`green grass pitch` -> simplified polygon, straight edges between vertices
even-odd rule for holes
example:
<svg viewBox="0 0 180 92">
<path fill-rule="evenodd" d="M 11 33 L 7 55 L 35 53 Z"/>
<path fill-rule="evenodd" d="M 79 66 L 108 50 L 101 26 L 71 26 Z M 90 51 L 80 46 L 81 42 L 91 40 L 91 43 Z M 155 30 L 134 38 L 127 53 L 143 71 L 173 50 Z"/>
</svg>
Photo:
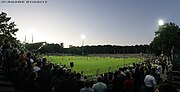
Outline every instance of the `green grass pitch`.
<svg viewBox="0 0 180 92">
<path fill-rule="evenodd" d="M 48 59 L 47 60 L 52 62 L 53 63 L 61 65 L 64 64 L 68 67 L 70 67 L 70 62 L 74 62 L 74 67 L 71 69 L 74 71 L 81 73 L 82 70 L 84 73 L 84 75 L 96 75 L 97 73 L 98 68 L 99 70 L 98 74 L 101 74 L 109 71 L 113 71 L 118 69 L 119 67 L 123 67 L 125 65 L 129 65 L 133 63 L 136 63 L 142 61 L 142 59 L 138 58 L 110 58 L 106 57 L 108 58 L 98 57 L 93 57 L 77 56 L 44 56 Z"/>
</svg>

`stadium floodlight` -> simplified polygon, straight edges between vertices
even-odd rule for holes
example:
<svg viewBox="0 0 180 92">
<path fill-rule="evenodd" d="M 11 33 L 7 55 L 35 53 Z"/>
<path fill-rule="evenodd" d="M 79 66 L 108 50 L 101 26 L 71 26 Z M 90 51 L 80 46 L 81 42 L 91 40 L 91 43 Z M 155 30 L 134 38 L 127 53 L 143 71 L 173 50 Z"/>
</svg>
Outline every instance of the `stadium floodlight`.
<svg viewBox="0 0 180 92">
<path fill-rule="evenodd" d="M 81 37 L 82 41 L 83 40 L 85 39 L 85 35 L 82 34 Z"/>
<path fill-rule="evenodd" d="M 164 25 L 164 21 L 163 20 L 159 20 L 158 22 L 159 26 L 160 26 Z"/>
<path fill-rule="evenodd" d="M 85 35 L 82 34 L 81 36 L 82 44 L 82 56 L 84 54 L 83 49 L 84 43 Z"/>
<path fill-rule="evenodd" d="M 34 35 L 36 31 L 35 29 L 30 29 L 30 31 L 32 34 L 32 44 L 34 40 Z"/>
<path fill-rule="evenodd" d="M 164 21 L 162 19 L 158 21 L 159 27 L 162 27 L 164 25 Z M 162 48 L 161 53 L 163 56 L 163 50 Z"/>
</svg>

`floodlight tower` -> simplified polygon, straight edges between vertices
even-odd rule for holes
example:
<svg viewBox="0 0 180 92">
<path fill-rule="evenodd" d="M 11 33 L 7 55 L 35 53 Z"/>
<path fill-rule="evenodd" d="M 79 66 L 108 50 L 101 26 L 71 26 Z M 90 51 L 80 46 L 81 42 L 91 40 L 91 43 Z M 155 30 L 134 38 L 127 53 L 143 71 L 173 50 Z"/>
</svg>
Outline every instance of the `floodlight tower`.
<svg viewBox="0 0 180 92">
<path fill-rule="evenodd" d="M 32 34 L 32 44 L 33 42 L 33 32 Z"/>
<path fill-rule="evenodd" d="M 85 37 L 86 36 L 82 34 L 81 36 L 82 44 L 82 56 L 84 54 L 83 49 Z"/>
<path fill-rule="evenodd" d="M 161 18 L 158 22 L 159 28 L 161 28 L 164 24 L 164 22 Z M 163 56 L 163 50 L 161 45 L 161 56 Z"/>
<path fill-rule="evenodd" d="M 35 29 L 30 29 L 30 31 L 32 34 L 32 44 L 34 41 L 34 35 L 36 31 Z"/>
</svg>

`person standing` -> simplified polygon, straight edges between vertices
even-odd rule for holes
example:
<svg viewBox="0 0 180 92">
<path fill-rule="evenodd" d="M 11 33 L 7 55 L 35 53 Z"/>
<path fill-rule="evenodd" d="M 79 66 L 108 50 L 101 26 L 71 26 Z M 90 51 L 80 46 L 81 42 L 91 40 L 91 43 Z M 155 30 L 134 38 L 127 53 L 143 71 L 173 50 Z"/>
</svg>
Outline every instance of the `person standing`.
<svg viewBox="0 0 180 92">
<path fill-rule="evenodd" d="M 166 66 L 166 60 L 164 58 L 162 62 L 161 61 L 162 65 L 161 63 L 162 69 L 162 74 L 164 74 Z"/>
<path fill-rule="evenodd" d="M 134 92 L 134 82 L 132 78 L 131 77 L 130 73 L 128 73 L 130 72 L 126 73 L 126 79 L 123 84 L 124 90 L 124 92 Z"/>
<path fill-rule="evenodd" d="M 102 77 L 98 77 L 97 79 L 97 83 L 93 85 L 92 89 L 96 92 L 106 92 L 107 91 L 107 87 L 105 83 L 102 82 Z"/>
<path fill-rule="evenodd" d="M 145 92 L 154 92 L 154 88 L 156 84 L 155 78 L 152 76 L 152 70 L 148 76 L 147 74 L 144 80 L 145 86 Z"/>
<path fill-rule="evenodd" d="M 160 79 L 160 75 L 162 70 L 161 64 L 159 62 L 158 66 L 157 66 L 155 71 L 156 75 L 155 78 L 156 76 L 156 80 L 159 80 Z"/>
<path fill-rule="evenodd" d="M 168 80 L 172 80 L 172 68 L 173 66 L 171 62 L 169 62 L 167 66 L 167 74 Z"/>
<path fill-rule="evenodd" d="M 90 88 L 90 83 L 87 79 L 84 84 L 84 88 L 81 89 L 80 92 L 94 92 L 94 90 Z"/>
</svg>

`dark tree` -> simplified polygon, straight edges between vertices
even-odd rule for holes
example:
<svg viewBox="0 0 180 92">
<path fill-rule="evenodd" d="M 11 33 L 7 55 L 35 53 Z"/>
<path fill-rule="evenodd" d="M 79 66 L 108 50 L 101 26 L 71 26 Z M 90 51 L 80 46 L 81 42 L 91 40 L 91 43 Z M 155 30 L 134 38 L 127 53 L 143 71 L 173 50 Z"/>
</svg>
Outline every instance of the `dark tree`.
<svg viewBox="0 0 180 92">
<path fill-rule="evenodd" d="M 162 53 L 166 55 L 170 55 L 173 50 L 175 49 L 179 49 L 180 47 L 180 30 L 179 26 L 174 23 L 170 22 L 171 23 L 167 23 L 161 26 L 160 25 L 158 31 L 155 32 L 155 37 L 151 43 L 150 46 L 153 52 L 157 54 L 155 55 L 158 55 Z"/>
<path fill-rule="evenodd" d="M 4 38 L 5 38 L 13 42 L 16 41 L 16 38 L 13 36 L 17 35 L 15 34 L 18 30 L 18 29 L 14 27 L 16 26 L 15 22 L 10 22 L 11 17 L 7 17 L 7 14 L 3 12 L 0 14 L 0 37 L 1 43 Z"/>
</svg>

